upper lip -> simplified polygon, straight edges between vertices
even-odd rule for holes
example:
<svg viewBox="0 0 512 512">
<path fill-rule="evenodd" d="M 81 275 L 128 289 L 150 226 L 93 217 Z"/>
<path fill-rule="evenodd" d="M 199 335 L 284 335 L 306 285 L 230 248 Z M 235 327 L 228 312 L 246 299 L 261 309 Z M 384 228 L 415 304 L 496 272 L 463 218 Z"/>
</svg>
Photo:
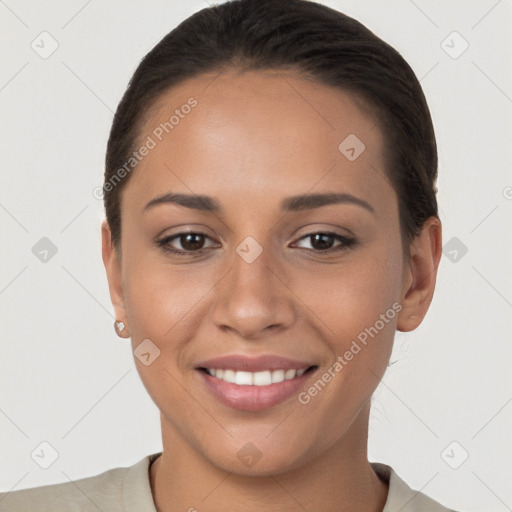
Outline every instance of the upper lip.
<svg viewBox="0 0 512 512">
<path fill-rule="evenodd" d="M 268 370 L 273 370 L 282 369 L 286 370 L 293 369 L 306 369 L 314 365 L 311 363 L 273 355 L 247 356 L 236 354 L 228 354 L 200 362 L 197 368 L 228 369 L 254 372 Z"/>
</svg>

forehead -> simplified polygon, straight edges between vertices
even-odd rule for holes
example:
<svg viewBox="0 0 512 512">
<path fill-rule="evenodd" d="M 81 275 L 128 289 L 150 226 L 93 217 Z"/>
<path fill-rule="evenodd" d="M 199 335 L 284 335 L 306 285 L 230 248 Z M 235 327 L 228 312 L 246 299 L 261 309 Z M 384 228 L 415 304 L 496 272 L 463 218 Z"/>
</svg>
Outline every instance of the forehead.
<svg viewBox="0 0 512 512">
<path fill-rule="evenodd" d="M 384 173 L 383 140 L 377 121 L 353 95 L 286 71 L 232 71 L 209 74 L 189 79 L 164 93 L 152 107 L 142 127 L 137 147 L 147 143 L 152 147 L 139 162 L 127 187 L 127 196 L 134 189 L 133 198 L 140 202 L 168 190 L 188 193 L 224 195 L 230 201 L 243 203 L 260 200 L 262 194 L 279 197 L 313 191 L 340 190 L 363 194 L 368 198 L 393 193 Z"/>
</svg>

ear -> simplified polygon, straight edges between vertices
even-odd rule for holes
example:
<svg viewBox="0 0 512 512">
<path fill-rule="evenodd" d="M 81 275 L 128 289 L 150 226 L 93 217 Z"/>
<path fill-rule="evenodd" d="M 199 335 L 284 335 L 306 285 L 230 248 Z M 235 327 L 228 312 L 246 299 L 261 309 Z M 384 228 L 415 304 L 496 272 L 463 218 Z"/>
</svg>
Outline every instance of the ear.
<svg viewBox="0 0 512 512">
<path fill-rule="evenodd" d="M 105 266 L 110 294 L 111 301 L 114 308 L 116 320 L 124 321 L 126 324 L 126 313 L 122 283 L 121 263 L 117 253 L 112 243 L 111 236 L 111 231 L 106 219 L 101 223 L 102 245 L 102 258 Z"/>
<path fill-rule="evenodd" d="M 404 275 L 401 299 L 402 309 L 398 315 L 397 326 L 398 331 L 407 332 L 416 329 L 421 323 L 429 308 L 434 292 L 438 268 L 442 252 L 442 226 L 439 217 L 431 216 L 425 222 L 421 232 L 413 241 L 410 246 L 410 260 L 404 264 Z"/>
</svg>

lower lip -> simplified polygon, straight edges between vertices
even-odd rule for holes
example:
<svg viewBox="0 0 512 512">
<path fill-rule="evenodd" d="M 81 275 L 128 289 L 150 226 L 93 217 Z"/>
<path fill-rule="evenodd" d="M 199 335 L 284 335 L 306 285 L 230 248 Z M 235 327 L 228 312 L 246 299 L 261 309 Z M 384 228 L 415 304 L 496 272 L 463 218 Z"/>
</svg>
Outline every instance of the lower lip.
<svg viewBox="0 0 512 512">
<path fill-rule="evenodd" d="M 200 374 L 203 381 L 216 398 L 226 405 L 239 410 L 246 411 L 258 411 L 266 409 L 278 404 L 298 392 L 305 382 L 315 370 L 311 370 L 298 377 L 280 382 L 264 386 L 248 385 L 237 385 L 212 376 L 201 370 L 197 370 Z"/>
</svg>

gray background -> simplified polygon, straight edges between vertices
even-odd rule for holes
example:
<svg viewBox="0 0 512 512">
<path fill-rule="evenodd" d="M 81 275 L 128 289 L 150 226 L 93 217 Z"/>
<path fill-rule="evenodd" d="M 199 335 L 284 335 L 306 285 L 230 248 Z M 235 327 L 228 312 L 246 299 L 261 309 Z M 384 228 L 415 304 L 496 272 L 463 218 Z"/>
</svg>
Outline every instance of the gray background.
<svg viewBox="0 0 512 512">
<path fill-rule="evenodd" d="M 102 183 L 104 152 L 113 113 L 130 77 L 142 56 L 182 19 L 207 5 L 205 0 L 183 1 L 60 0 L 47 2 L 0 0 L 0 44 L 3 56 L 0 71 L 1 169 L 0 208 L 0 326 L 2 339 L 0 361 L 0 490 L 20 489 L 90 476 L 114 467 L 134 464 L 147 454 L 161 450 L 159 414 L 139 380 L 127 340 L 117 339 L 112 326 L 114 320 L 101 256 L 100 223 L 103 218 L 102 202 L 93 193 Z M 512 511 L 511 460 L 512 392 L 510 372 L 512 308 L 511 235 L 512 202 L 511 143 L 512 103 L 511 42 L 512 0 L 435 1 L 431 0 L 357 1 L 332 0 L 322 2 L 360 20 L 401 52 L 421 80 L 434 120 L 440 153 L 439 199 L 445 249 L 433 302 L 424 323 L 412 333 L 397 333 L 392 363 L 376 393 L 371 419 L 369 458 L 390 464 L 410 485 L 458 510 Z M 50 443 L 59 456 L 47 470 L 30 454 L 40 451 L 42 442 Z M 41 253 L 48 241 L 39 242 L 44 236 L 51 240 L 58 252 Z M 48 57 L 53 44 L 59 47 Z"/>
</svg>

